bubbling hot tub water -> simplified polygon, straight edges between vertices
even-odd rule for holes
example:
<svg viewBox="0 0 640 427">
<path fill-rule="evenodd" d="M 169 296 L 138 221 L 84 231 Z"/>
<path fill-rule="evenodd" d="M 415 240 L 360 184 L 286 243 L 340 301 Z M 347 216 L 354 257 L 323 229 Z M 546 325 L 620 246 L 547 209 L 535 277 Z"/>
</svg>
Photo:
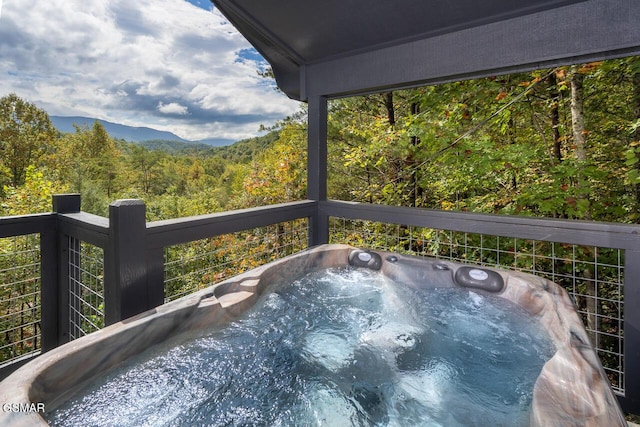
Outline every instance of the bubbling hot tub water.
<svg viewBox="0 0 640 427">
<path fill-rule="evenodd" d="M 290 283 L 274 284 L 247 313 L 230 324 L 208 329 L 186 342 L 170 340 L 132 358 L 79 391 L 46 418 L 53 425 L 116 425 L 120 426 L 163 425 L 420 425 L 445 426 L 528 425 L 534 384 L 543 366 L 556 350 L 545 331 L 518 305 L 493 295 L 463 288 L 418 289 L 398 284 L 377 271 L 349 268 L 328 268 Z"/>
</svg>

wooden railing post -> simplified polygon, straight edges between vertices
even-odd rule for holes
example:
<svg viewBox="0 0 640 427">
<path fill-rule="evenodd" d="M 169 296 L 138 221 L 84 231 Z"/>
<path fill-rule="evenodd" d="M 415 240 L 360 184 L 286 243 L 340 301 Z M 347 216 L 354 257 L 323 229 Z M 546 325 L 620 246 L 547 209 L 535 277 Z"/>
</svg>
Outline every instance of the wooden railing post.
<svg viewBox="0 0 640 427">
<path fill-rule="evenodd" d="M 69 236 L 59 231 L 58 222 L 56 218 L 56 228 L 49 233 L 43 233 L 41 244 L 41 257 L 42 279 L 41 289 L 42 297 L 42 350 L 47 351 L 69 341 L 70 322 L 69 313 L 69 277 L 70 273 L 69 262 L 71 252 L 75 258 L 79 256 L 79 242 L 75 242 L 75 250 L 70 250 L 71 241 Z M 52 211 L 57 214 L 79 213 L 81 208 L 81 199 L 80 194 L 61 194 L 52 196 Z M 75 265 L 79 265 L 79 258 Z"/>
<path fill-rule="evenodd" d="M 158 298 L 158 287 L 149 287 L 147 271 L 146 239 L 147 235 L 144 203 L 140 200 L 128 199 L 114 201 L 109 207 L 109 241 L 105 251 L 105 276 L 104 281 L 105 291 L 105 324 L 109 325 L 145 311 L 162 303 L 162 289 Z"/>
</svg>

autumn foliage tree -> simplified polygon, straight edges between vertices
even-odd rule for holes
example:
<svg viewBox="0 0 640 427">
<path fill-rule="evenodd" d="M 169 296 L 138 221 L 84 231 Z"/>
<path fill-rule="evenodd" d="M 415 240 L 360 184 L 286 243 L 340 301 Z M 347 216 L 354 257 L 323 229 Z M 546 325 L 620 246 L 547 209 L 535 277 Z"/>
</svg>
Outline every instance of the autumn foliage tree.
<svg viewBox="0 0 640 427">
<path fill-rule="evenodd" d="M 252 165 L 251 170 L 243 183 L 243 196 L 246 204 L 252 206 L 258 206 L 289 201 L 302 200 L 306 195 L 306 127 L 300 123 L 289 123 L 280 131 L 278 140 L 268 149 L 258 156 Z"/>
<path fill-rule="evenodd" d="M 376 95 L 335 100 L 330 103 L 330 197 L 372 203 L 512 214 L 611 221 L 638 222 L 640 179 L 640 144 L 638 140 L 639 70 L 637 58 L 627 58 L 445 84 Z"/>
</svg>

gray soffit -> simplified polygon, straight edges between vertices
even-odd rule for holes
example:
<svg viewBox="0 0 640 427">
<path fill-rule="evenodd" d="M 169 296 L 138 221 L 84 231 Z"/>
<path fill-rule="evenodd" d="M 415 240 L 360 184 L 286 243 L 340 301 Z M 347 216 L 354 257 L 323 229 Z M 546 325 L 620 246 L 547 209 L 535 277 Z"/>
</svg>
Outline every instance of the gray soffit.
<svg viewBox="0 0 640 427">
<path fill-rule="evenodd" d="M 213 0 L 214 4 L 263 56 L 272 66 L 279 86 L 291 98 L 303 100 L 312 95 L 335 97 L 528 69 L 575 60 L 590 60 L 636 53 L 640 44 L 640 0 L 270 0 Z"/>
</svg>

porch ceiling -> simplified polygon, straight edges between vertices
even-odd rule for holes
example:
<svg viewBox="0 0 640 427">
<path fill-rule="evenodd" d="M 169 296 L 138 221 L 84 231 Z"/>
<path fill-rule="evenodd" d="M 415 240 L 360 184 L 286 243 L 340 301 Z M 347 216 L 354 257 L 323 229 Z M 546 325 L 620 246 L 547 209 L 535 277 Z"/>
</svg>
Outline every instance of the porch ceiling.
<svg viewBox="0 0 640 427">
<path fill-rule="evenodd" d="M 218 6 L 227 16 L 268 55 L 276 49 L 293 64 L 300 65 L 346 54 L 444 33 L 581 1 L 577 0 L 485 0 L 480 8 L 477 0 L 449 0 L 396 1 L 346 0 L 302 1 L 262 0 L 258 1 L 236 0 L 219 0 Z"/>
<path fill-rule="evenodd" d="M 639 20 L 640 8 L 638 0 L 364 0 L 212 0 L 217 8 L 225 15 L 271 64 L 280 88 L 292 98 L 305 100 L 309 95 L 337 96 L 453 79 L 457 76 L 471 76 L 533 67 L 562 59 L 579 58 L 589 59 L 637 52 L 640 41 Z"/>
</svg>

